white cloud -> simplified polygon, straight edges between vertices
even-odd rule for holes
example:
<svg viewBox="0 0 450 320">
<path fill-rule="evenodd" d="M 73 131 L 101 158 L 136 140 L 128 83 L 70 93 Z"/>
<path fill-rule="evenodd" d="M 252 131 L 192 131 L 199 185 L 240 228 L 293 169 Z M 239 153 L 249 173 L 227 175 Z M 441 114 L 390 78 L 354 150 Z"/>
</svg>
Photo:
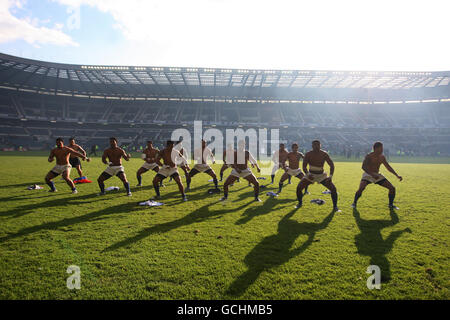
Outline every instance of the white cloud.
<svg viewBox="0 0 450 320">
<path fill-rule="evenodd" d="M 4 43 L 19 40 L 23 40 L 37 47 L 40 45 L 49 44 L 64 46 L 79 46 L 76 42 L 71 39 L 71 37 L 64 33 L 61 25 L 57 25 L 53 28 L 39 26 L 40 22 L 38 18 L 31 18 L 31 17 L 20 19 L 16 17 L 11 13 L 12 9 L 23 7 L 25 1 L 19 0 L 0 0 L 0 43 Z M 49 23 L 45 21 L 42 23 Z"/>
<path fill-rule="evenodd" d="M 88 5 L 112 16 L 116 23 L 109 32 L 122 32 L 128 42 L 113 62 L 123 64 L 195 66 L 241 68 L 315 69 L 365 70 L 450 70 L 448 35 L 448 0 L 381 0 L 374 2 L 355 0 L 306 0 L 272 0 L 192 0 L 52 0 L 70 6 Z"/>
</svg>

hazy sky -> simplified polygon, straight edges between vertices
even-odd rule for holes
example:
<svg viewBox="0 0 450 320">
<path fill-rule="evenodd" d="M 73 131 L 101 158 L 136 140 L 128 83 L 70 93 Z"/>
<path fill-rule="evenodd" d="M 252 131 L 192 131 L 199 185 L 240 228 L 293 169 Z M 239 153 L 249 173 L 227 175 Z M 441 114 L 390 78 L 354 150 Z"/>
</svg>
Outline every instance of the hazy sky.
<svg viewBox="0 0 450 320">
<path fill-rule="evenodd" d="M 449 18 L 450 0 L 379 0 L 375 1 L 353 0 L 278 0 L 274 1 L 256 0 L 30 0 L 0 0 L 0 52 L 35 59 L 67 63 L 87 64 L 232 68 L 267 69 L 425 71 L 450 71 L 450 27 Z"/>
</svg>

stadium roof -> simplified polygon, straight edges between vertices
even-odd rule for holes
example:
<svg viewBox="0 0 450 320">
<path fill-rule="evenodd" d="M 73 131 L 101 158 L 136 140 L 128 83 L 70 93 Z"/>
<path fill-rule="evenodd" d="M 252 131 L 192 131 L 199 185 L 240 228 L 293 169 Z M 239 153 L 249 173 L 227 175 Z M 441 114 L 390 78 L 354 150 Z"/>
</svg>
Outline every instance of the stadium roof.
<svg viewBox="0 0 450 320">
<path fill-rule="evenodd" d="M 32 60 L 8 55 L 0 53 L 0 87 L 4 88 L 41 93 L 48 93 L 66 95 L 131 97 L 209 97 L 286 98 L 303 97 L 320 92 L 331 92 L 335 94 L 354 91 L 364 92 L 397 91 L 394 96 L 405 95 L 405 92 L 413 91 L 420 95 L 427 91 L 432 93 L 424 96 L 433 97 L 447 97 L 450 90 L 450 71 L 436 72 L 323 71 L 301 70 L 267 70 L 188 68 L 172 67 L 76 65 L 54 63 Z"/>
</svg>

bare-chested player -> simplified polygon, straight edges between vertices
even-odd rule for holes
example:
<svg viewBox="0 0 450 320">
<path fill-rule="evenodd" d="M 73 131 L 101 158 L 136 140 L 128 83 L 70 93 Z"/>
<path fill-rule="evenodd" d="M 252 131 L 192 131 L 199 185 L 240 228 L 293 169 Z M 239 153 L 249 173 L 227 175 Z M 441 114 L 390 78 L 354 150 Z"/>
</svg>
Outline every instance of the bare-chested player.
<svg viewBox="0 0 450 320">
<path fill-rule="evenodd" d="M 113 137 L 109 139 L 110 144 L 110 148 L 106 149 L 103 154 L 102 158 L 102 162 L 108 165 L 107 158 L 109 161 L 109 165 L 107 169 L 101 174 L 97 180 L 101 191 L 100 195 L 105 195 L 105 186 L 104 182 L 110 178 L 115 175 L 122 181 L 125 188 L 127 192 L 127 196 L 132 196 L 129 183 L 127 180 L 122 163 L 122 158 L 129 162 L 131 155 L 126 153 L 122 148 L 118 147 L 118 143 L 116 138 Z"/>
<path fill-rule="evenodd" d="M 240 177 L 244 178 L 250 183 L 254 185 L 254 193 L 255 201 L 261 201 L 259 198 L 259 183 L 249 167 L 248 166 L 248 162 L 255 166 L 259 172 L 261 171 L 255 159 L 251 153 L 245 149 L 245 141 L 241 140 L 238 144 L 238 150 L 234 152 L 234 157 L 232 165 L 233 170 L 230 175 L 226 180 L 224 184 L 224 197 L 220 198 L 222 202 L 228 198 L 228 187 L 236 181 Z"/>
<path fill-rule="evenodd" d="M 215 159 L 211 149 L 208 148 L 205 140 L 201 140 L 202 144 L 201 148 L 194 151 L 194 156 L 196 163 L 193 168 L 189 173 L 190 178 L 187 183 L 186 191 L 190 191 L 190 186 L 191 180 L 196 174 L 201 173 L 205 173 L 212 177 L 215 188 L 218 192 L 218 182 L 217 177 L 213 169 L 207 163 L 208 160 L 211 159 L 212 163 L 215 164 Z"/>
<path fill-rule="evenodd" d="M 222 182 L 223 180 L 223 175 L 225 171 L 229 168 L 232 168 L 232 166 L 234 155 L 234 149 L 233 144 L 228 144 L 227 147 L 227 149 L 223 151 L 223 164 L 220 171 L 220 180 L 218 181 Z M 240 180 L 238 177 L 237 182 L 240 182 Z"/>
<path fill-rule="evenodd" d="M 180 141 L 175 142 L 174 149 L 178 151 L 179 151 L 182 156 L 183 157 L 182 162 L 179 166 L 179 168 L 180 168 L 184 171 L 187 184 L 189 185 L 191 180 L 189 173 L 190 168 L 188 162 L 187 157 L 188 155 L 186 150 L 183 146 L 181 139 Z M 173 179 L 171 176 L 169 182 Z"/>
<path fill-rule="evenodd" d="M 65 146 L 62 138 L 57 138 L 56 143 L 57 147 L 51 150 L 48 160 L 51 163 L 56 157 L 56 164 L 46 176 L 45 180 L 47 184 L 50 188 L 50 192 L 55 192 L 57 191 L 52 180 L 56 177 L 61 174 L 63 178 L 72 190 L 73 195 L 77 193 L 77 190 L 73 182 L 70 178 L 70 171 L 72 167 L 69 163 L 69 157 L 72 155 L 80 157 L 84 160 L 90 161 L 91 160 L 84 155 L 70 148 Z"/>
<path fill-rule="evenodd" d="M 78 157 L 72 154 L 71 153 L 69 160 L 70 165 L 71 163 L 72 168 L 76 168 L 80 178 L 84 176 L 83 175 L 81 163 Z M 69 139 L 69 147 L 74 150 L 86 156 L 86 153 L 84 149 L 75 142 L 75 138 L 73 137 Z"/>
<path fill-rule="evenodd" d="M 304 175 L 300 167 L 300 160 L 306 157 L 302 153 L 298 151 L 298 144 L 294 143 L 292 146 L 292 151 L 288 153 L 287 157 L 288 167 L 284 162 L 283 167 L 285 172 L 282 176 L 279 183 L 279 189 L 277 193 L 279 194 L 281 193 L 284 181 L 290 177 L 294 176 L 301 180 L 304 176 Z M 308 186 L 306 186 L 304 194 L 309 194 L 307 190 Z"/>
<path fill-rule="evenodd" d="M 383 154 L 383 144 L 380 142 L 375 142 L 373 146 L 373 152 L 367 154 L 363 162 L 362 168 L 364 171 L 360 184 L 359 188 L 355 195 L 354 201 L 352 205 L 353 208 L 356 208 L 358 199 L 361 197 L 362 193 L 368 184 L 374 183 L 386 188 L 389 190 L 388 196 L 389 200 L 389 208 L 394 209 L 399 209 L 394 205 L 394 201 L 396 193 L 396 189 L 384 176 L 379 173 L 379 170 L 382 163 L 385 166 L 387 170 L 393 174 L 402 182 L 403 178 L 397 174 L 393 168 L 389 164 Z"/>
<path fill-rule="evenodd" d="M 328 188 L 331 192 L 331 196 L 333 204 L 333 210 L 336 212 L 341 212 L 337 206 L 338 197 L 336 188 L 332 181 L 332 177 L 335 169 L 334 164 L 328 153 L 321 149 L 321 142 L 315 139 L 312 143 L 312 150 L 306 153 L 305 157 L 303 160 L 303 170 L 305 175 L 298 185 L 297 188 L 297 195 L 298 203 L 296 207 L 299 208 L 302 206 L 303 191 L 307 186 L 316 182 L 321 184 Z M 330 174 L 328 177 L 323 167 L 326 161 L 330 168 Z M 309 164 L 309 171 L 307 167 Z"/>
<path fill-rule="evenodd" d="M 187 201 L 187 199 L 184 191 L 184 187 L 179 176 L 177 164 L 182 164 L 187 163 L 187 159 L 183 157 L 179 151 L 174 148 L 174 141 L 167 141 L 166 148 L 161 151 L 158 155 L 156 162 L 161 168 L 158 173 L 153 180 L 153 184 L 156 194 L 155 200 L 160 198 L 159 183 L 164 179 L 168 177 L 172 177 L 178 185 L 183 201 Z M 160 162 L 163 160 L 164 164 Z"/>
<path fill-rule="evenodd" d="M 282 142 L 279 146 L 279 150 L 275 151 L 273 155 L 272 160 L 274 162 L 274 166 L 272 170 L 271 179 L 271 183 L 269 184 L 273 184 L 274 182 L 275 175 L 278 170 L 285 167 L 285 164 L 287 160 L 288 154 L 289 153 L 285 148 L 285 146 Z M 291 181 L 291 177 L 289 174 L 288 178 L 289 180 L 288 182 L 290 185 Z"/>
<path fill-rule="evenodd" d="M 153 142 L 151 141 L 147 141 L 147 147 L 142 153 L 142 159 L 145 161 L 141 168 L 140 167 L 136 174 L 138 182 L 137 186 L 139 187 L 142 186 L 142 174 L 150 170 L 152 170 L 157 173 L 159 171 L 159 167 L 156 162 L 156 159 L 159 152 L 160 152 L 158 148 L 154 148 L 153 146 Z"/>
</svg>

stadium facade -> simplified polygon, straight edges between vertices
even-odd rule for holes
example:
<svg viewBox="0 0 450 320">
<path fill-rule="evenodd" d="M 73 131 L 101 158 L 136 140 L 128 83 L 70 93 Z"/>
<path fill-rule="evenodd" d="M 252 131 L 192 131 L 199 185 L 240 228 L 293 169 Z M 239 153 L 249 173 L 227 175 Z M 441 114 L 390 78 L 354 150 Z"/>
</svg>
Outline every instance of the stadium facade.
<svg viewBox="0 0 450 320">
<path fill-rule="evenodd" d="M 47 149 L 54 145 L 54 138 L 75 136 L 86 147 L 93 145 L 106 146 L 109 136 L 117 136 L 122 144 L 137 148 L 150 138 L 160 145 L 167 140 L 174 129 L 184 127 L 191 129 L 194 120 L 202 120 L 205 128 L 280 128 L 280 137 L 288 143 L 297 142 L 304 148 L 310 147 L 310 140 L 321 139 L 325 148 L 335 153 L 351 150 L 355 155 L 366 151 L 375 140 L 382 140 L 391 152 L 403 152 L 416 155 L 450 155 L 450 72 L 370 72 L 275 70 L 252 70 L 162 67 L 69 65 L 32 60 L 0 54 L 0 149 L 28 148 Z"/>
</svg>

